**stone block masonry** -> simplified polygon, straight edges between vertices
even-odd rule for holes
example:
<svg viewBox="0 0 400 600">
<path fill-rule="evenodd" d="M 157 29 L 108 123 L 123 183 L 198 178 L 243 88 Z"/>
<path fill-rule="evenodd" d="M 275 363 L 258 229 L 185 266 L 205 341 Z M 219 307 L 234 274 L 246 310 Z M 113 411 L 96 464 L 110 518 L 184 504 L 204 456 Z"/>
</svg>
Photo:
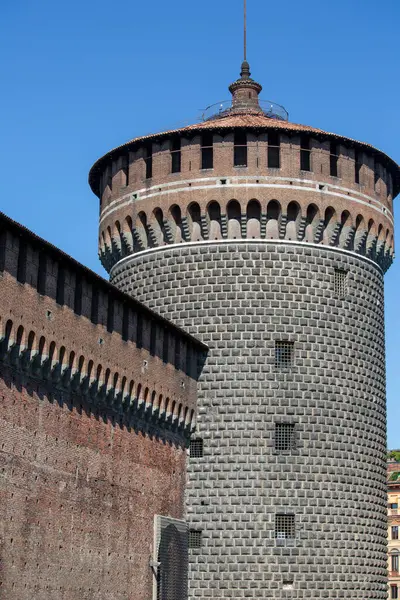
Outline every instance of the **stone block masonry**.
<svg viewBox="0 0 400 600">
<path fill-rule="evenodd" d="M 197 437 L 203 438 L 203 458 L 189 458 L 186 509 L 190 529 L 201 531 L 201 547 L 190 549 L 190 600 L 246 598 L 276 600 L 285 598 L 306 599 L 384 600 L 387 596 L 386 577 L 386 468 L 383 279 L 381 268 L 368 259 L 339 249 L 280 241 L 242 241 L 192 244 L 154 249 L 123 260 L 112 271 L 113 283 L 199 338 L 211 348 L 199 382 Z M 288 450 L 275 450 L 275 426 L 281 422 L 295 425 L 295 445 Z M 293 363 L 280 369 L 275 346 L 277 341 L 293 343 Z M 335 291 L 335 273 L 339 270 L 346 275 L 345 287 Z M 294 536 L 290 519 L 277 519 L 277 515 L 294 516 Z M 287 523 L 287 532 L 276 531 L 276 523 Z"/>
</svg>

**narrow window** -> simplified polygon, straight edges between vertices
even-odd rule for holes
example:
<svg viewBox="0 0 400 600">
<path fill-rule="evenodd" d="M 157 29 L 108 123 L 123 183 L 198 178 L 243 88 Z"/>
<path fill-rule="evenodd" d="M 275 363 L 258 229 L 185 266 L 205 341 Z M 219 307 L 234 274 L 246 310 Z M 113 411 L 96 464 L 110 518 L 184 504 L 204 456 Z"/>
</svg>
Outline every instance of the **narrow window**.
<svg viewBox="0 0 400 600">
<path fill-rule="evenodd" d="M 65 270 L 63 266 L 59 264 L 58 267 L 57 279 L 56 294 L 56 302 L 61 305 L 65 304 L 64 303 L 65 283 Z"/>
<path fill-rule="evenodd" d="M 213 169 L 213 137 L 212 133 L 206 133 L 202 135 L 201 142 L 201 169 Z"/>
<path fill-rule="evenodd" d="M 355 154 L 355 160 L 354 164 L 355 168 L 355 183 L 359 184 L 360 182 L 360 170 L 362 165 L 360 155 L 358 151 L 356 149 Z"/>
<path fill-rule="evenodd" d="M 77 274 L 76 276 L 75 283 L 74 304 L 74 310 L 75 314 L 80 315 L 81 315 L 82 311 L 82 290 L 83 292 L 82 280 L 81 276 Z"/>
<path fill-rule="evenodd" d="M 398 503 L 392 503 L 391 505 L 390 503 L 390 508 L 393 509 L 398 509 Z"/>
<path fill-rule="evenodd" d="M 111 333 L 114 329 L 114 302 L 113 298 L 109 295 L 108 294 L 107 315 L 107 331 Z"/>
<path fill-rule="evenodd" d="M 399 571 L 399 555 L 397 554 L 395 554 L 391 556 L 391 563 L 392 571 L 397 572 Z"/>
<path fill-rule="evenodd" d="M 295 424 L 291 423 L 275 423 L 275 450 L 280 451 L 287 451 L 292 450 L 296 448 L 295 429 Z"/>
<path fill-rule="evenodd" d="M 40 295 L 46 295 L 46 288 L 47 266 L 47 258 L 45 252 L 41 251 L 39 254 L 39 261 L 37 279 L 37 290 Z"/>
<path fill-rule="evenodd" d="M 330 142 L 330 175 L 336 177 L 338 176 L 338 153 L 337 146 L 334 142 Z"/>
<path fill-rule="evenodd" d="M 310 144 L 310 140 L 308 136 L 301 136 L 300 162 L 300 169 L 304 171 L 310 171 L 311 163 L 310 156 L 311 158 Z"/>
<path fill-rule="evenodd" d="M 24 239 L 20 238 L 19 243 L 18 259 L 17 268 L 17 281 L 22 283 L 26 282 L 27 258 L 27 245 Z"/>
<path fill-rule="evenodd" d="M 181 171 L 181 138 L 174 138 L 171 142 L 171 172 L 176 173 Z"/>
<path fill-rule="evenodd" d="M 272 131 L 268 133 L 268 168 L 280 168 L 280 135 L 276 132 Z"/>
<path fill-rule="evenodd" d="M 392 526 L 392 540 L 397 540 L 399 539 L 398 535 L 399 531 L 399 527 L 397 526 Z"/>
<path fill-rule="evenodd" d="M 175 338 L 175 350 L 174 365 L 177 370 L 181 369 L 181 341 L 177 335 Z"/>
<path fill-rule="evenodd" d="M 279 540 L 291 539 L 295 538 L 295 515 L 291 514 L 277 514 L 275 521 L 275 538 Z"/>
<path fill-rule="evenodd" d="M 143 340 L 143 322 L 142 315 L 141 313 L 137 313 L 137 319 L 136 340 L 136 344 L 138 348 L 142 348 Z"/>
<path fill-rule="evenodd" d="M 190 458 L 202 458 L 203 456 L 203 439 L 197 438 L 198 439 L 194 439 L 190 440 Z"/>
<path fill-rule="evenodd" d="M 151 178 L 152 178 L 152 166 L 153 161 L 152 152 L 152 145 L 150 144 L 145 147 L 145 154 L 146 174 L 146 179 Z"/>
<path fill-rule="evenodd" d="M 380 167 L 379 163 L 375 163 L 374 166 L 374 183 L 375 189 L 377 192 L 377 188 L 380 177 Z"/>
<path fill-rule="evenodd" d="M 189 549 L 194 549 L 201 548 L 202 542 L 202 532 L 199 530 L 190 529 L 189 532 L 189 538 L 188 543 Z"/>
<path fill-rule="evenodd" d="M 129 174 L 130 162 L 130 158 L 129 151 L 126 156 L 126 164 L 124 169 L 125 177 L 125 185 L 128 186 L 129 184 Z"/>
<path fill-rule="evenodd" d="M 398 587 L 396 583 L 395 585 L 391 585 L 391 600 L 398 600 Z"/>
<path fill-rule="evenodd" d="M 345 298 L 347 294 L 348 272 L 343 269 L 335 269 L 334 274 L 334 290 L 335 294 L 340 298 Z"/>
<path fill-rule="evenodd" d="M 192 372 L 192 348 L 189 342 L 187 343 L 186 344 L 186 366 L 185 371 L 188 376 L 191 376 Z"/>
<path fill-rule="evenodd" d="M 125 303 L 123 306 L 123 310 L 122 329 L 122 339 L 127 342 L 129 335 L 129 308 L 128 304 Z"/>
<path fill-rule="evenodd" d="M 91 311 L 91 321 L 95 324 L 99 323 L 98 322 L 99 302 L 99 291 L 97 287 L 92 286 L 92 290 Z"/>
<path fill-rule="evenodd" d="M 245 132 L 239 131 L 234 132 L 234 166 L 243 167 L 247 167 L 247 136 Z"/>
<path fill-rule="evenodd" d="M 168 363 L 169 357 L 169 334 L 168 330 L 164 327 L 163 344 L 163 361 L 164 363 Z"/>
<path fill-rule="evenodd" d="M 157 330 L 157 326 L 156 322 L 153 320 L 151 321 L 150 332 L 150 354 L 155 357 L 156 351 L 156 342 Z"/>
<path fill-rule="evenodd" d="M 293 364 L 294 356 L 294 343 L 286 341 L 275 341 L 275 367 L 282 369 L 290 368 Z"/>
</svg>

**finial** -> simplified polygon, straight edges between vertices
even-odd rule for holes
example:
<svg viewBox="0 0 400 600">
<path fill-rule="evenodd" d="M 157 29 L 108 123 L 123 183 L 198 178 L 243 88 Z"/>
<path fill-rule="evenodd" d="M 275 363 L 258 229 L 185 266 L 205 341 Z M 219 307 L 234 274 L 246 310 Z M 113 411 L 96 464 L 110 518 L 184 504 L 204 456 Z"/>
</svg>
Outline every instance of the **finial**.
<svg viewBox="0 0 400 600">
<path fill-rule="evenodd" d="M 247 62 L 247 0 L 244 0 L 244 62 Z"/>
</svg>

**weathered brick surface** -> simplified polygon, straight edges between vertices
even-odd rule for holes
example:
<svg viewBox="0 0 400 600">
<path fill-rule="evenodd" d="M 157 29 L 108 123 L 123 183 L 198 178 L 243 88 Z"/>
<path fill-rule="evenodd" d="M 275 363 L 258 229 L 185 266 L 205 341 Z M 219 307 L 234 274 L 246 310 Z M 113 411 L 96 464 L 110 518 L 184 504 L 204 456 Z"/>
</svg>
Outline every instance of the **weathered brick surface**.
<svg viewBox="0 0 400 600">
<path fill-rule="evenodd" d="M 81 408 L 79 401 L 71 405 L 69 396 L 54 391 L 50 400 L 47 387 L 36 380 L 13 373 L 8 367 L 0 366 L 1 431 L 0 529 L 1 537 L 1 598 L 7 600 L 146 600 L 151 598 L 152 578 L 149 562 L 153 544 L 153 514 L 163 514 L 180 517 L 182 513 L 185 455 L 184 450 L 126 427 Z"/>
<path fill-rule="evenodd" d="M 377 265 L 354 254 L 327 248 L 270 241 L 251 243 L 246 241 L 159 249 L 131 257 L 114 269 L 113 282 L 207 343 L 211 349 L 199 383 L 198 435 L 204 439 L 204 459 L 189 459 L 186 512 L 190 525 L 203 531 L 203 548 L 191 551 L 190 599 L 270 598 L 376 600 L 386 599 L 386 469 L 383 277 Z M 276 453 L 273 440 L 274 424 L 280 418 L 294 421 L 298 429 L 298 450 L 283 454 Z M 289 372 L 280 372 L 274 368 L 274 341 L 285 340 L 294 341 L 295 363 Z M 296 515 L 296 540 L 279 542 L 274 537 L 274 516 L 281 511 Z M 334 294 L 334 268 L 349 269 L 347 298 L 341 299 Z M 283 590 L 283 582 L 293 580 L 294 592 Z"/>
</svg>

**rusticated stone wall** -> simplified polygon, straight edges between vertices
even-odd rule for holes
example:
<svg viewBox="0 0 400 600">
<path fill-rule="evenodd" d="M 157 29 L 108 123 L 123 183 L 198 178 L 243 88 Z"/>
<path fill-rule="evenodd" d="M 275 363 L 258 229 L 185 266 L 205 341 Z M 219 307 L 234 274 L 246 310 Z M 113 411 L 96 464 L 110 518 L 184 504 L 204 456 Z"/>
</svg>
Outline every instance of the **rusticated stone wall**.
<svg viewBox="0 0 400 600">
<path fill-rule="evenodd" d="M 377 264 L 352 252 L 310 244 L 272 240 L 263 242 L 243 240 L 199 243 L 147 250 L 122 261 L 112 271 L 112 282 L 209 344 L 210 351 L 199 382 L 197 436 L 204 440 L 204 457 L 189 459 L 186 510 L 190 528 L 201 531 L 201 548 L 190 550 L 190 599 L 215 600 L 238 598 L 315 600 L 324 599 L 386 600 L 386 428 L 383 298 L 383 275 Z M 275 426 L 283 422 L 295 426 L 296 444 L 290 451 L 279 451 L 275 445 Z M 276 342 L 293 343 L 293 363 L 287 369 L 276 365 Z M 296 534 L 283 537 L 275 531 L 278 514 L 294 516 Z M 343 288 L 335 286 L 335 276 L 344 277 Z"/>
</svg>

